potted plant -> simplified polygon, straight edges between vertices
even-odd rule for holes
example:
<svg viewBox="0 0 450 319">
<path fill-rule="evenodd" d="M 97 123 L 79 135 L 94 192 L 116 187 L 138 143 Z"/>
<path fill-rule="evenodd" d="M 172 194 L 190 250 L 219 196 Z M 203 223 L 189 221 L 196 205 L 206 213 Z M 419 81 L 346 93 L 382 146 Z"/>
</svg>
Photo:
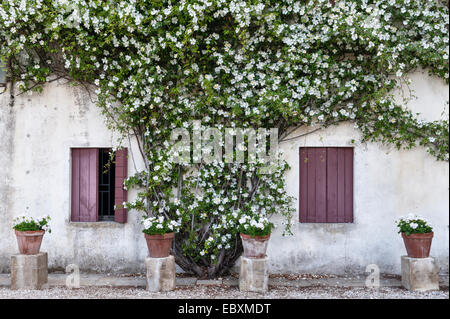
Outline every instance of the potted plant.
<svg viewBox="0 0 450 319">
<path fill-rule="evenodd" d="M 37 219 L 33 219 L 32 217 L 20 216 L 13 219 L 13 227 L 18 242 L 19 250 L 20 254 L 30 255 L 39 254 L 40 248 L 45 231 L 52 232 L 49 226 L 50 216 L 42 217 Z"/>
<path fill-rule="evenodd" d="M 430 249 L 434 233 L 430 223 L 429 223 L 423 218 L 419 216 L 410 215 L 406 217 L 401 217 L 397 223 L 399 231 L 402 235 L 405 246 L 407 251 L 408 257 L 417 258 L 425 258 L 429 257 L 430 253 Z"/>
<path fill-rule="evenodd" d="M 169 256 L 172 243 L 174 236 L 174 232 L 179 228 L 180 224 L 173 220 L 166 219 L 162 216 L 158 217 L 150 217 L 144 216 L 142 222 L 144 228 L 143 230 L 149 251 L 149 256 L 155 258 L 164 258 Z"/>
<path fill-rule="evenodd" d="M 244 250 L 244 257 L 251 258 L 264 258 L 266 255 L 267 247 L 271 232 L 274 224 L 270 222 L 264 215 L 258 215 L 254 216 L 244 215 L 239 220 L 239 230 Z"/>
</svg>

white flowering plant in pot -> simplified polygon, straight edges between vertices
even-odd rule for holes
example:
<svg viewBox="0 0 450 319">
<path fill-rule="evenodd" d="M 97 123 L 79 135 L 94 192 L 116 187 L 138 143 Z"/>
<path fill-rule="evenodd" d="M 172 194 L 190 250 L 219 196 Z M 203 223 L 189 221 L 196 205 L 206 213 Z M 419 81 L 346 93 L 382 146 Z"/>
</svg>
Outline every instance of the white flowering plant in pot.
<svg viewBox="0 0 450 319">
<path fill-rule="evenodd" d="M 46 216 L 37 218 L 21 215 L 13 219 L 13 229 L 17 231 L 45 231 L 49 233 L 51 233 L 51 229 L 49 223 L 50 219 L 51 220 L 50 216 Z"/>
<path fill-rule="evenodd" d="M 143 233 L 147 235 L 163 235 L 169 233 L 175 232 L 180 228 L 180 223 L 176 221 L 165 218 L 164 216 L 154 217 L 143 216 L 143 218 L 141 222 L 143 226 Z"/>
<path fill-rule="evenodd" d="M 402 217 L 397 221 L 397 225 L 399 229 L 398 233 L 401 233 L 408 256 L 412 258 L 425 258 L 429 257 L 432 241 L 432 239 L 434 236 L 432 225 L 425 218 L 415 215 L 411 214 L 405 217 Z"/>
<path fill-rule="evenodd" d="M 259 213 L 261 214 L 246 214 L 242 216 L 239 220 L 239 224 L 238 228 L 242 242 L 243 248 L 243 256 L 249 258 L 265 258 L 268 244 L 272 230 L 275 225 L 271 222 L 269 220 L 265 214 Z"/>
<path fill-rule="evenodd" d="M 145 236 L 150 257 L 159 258 L 165 258 L 169 256 L 171 249 L 173 240 L 175 236 L 175 232 L 179 229 L 180 223 L 174 220 L 171 220 L 162 216 L 157 216 L 159 217 L 145 215 L 141 221 L 144 227 L 143 232 Z"/>
<path fill-rule="evenodd" d="M 238 229 L 241 234 L 249 235 L 249 236 L 253 237 L 257 236 L 262 237 L 270 235 L 274 227 L 275 227 L 274 223 L 270 222 L 268 218 L 262 214 L 253 216 L 249 215 L 244 215 L 238 220 L 239 224 Z"/>
<path fill-rule="evenodd" d="M 48 222 L 51 220 L 50 216 L 36 218 L 25 216 L 19 216 L 13 219 L 13 227 L 17 239 L 19 250 L 21 254 L 32 255 L 39 253 L 43 237 L 46 231 L 52 233 Z"/>
<path fill-rule="evenodd" d="M 434 232 L 431 223 L 427 221 L 424 217 L 419 216 L 411 214 L 405 217 L 404 216 L 400 217 L 398 221 L 396 221 L 398 229 L 398 233 L 403 233 L 408 236 L 412 234 L 421 234 Z"/>
</svg>

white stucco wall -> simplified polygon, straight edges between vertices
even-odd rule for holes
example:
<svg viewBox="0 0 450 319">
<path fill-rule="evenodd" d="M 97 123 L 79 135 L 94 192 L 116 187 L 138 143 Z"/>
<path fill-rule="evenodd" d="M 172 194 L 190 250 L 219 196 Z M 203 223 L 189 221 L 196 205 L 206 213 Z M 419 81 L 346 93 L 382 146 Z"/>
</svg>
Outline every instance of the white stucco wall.
<svg viewBox="0 0 450 319">
<path fill-rule="evenodd" d="M 292 169 L 287 174 L 287 182 L 289 194 L 297 198 L 299 193 L 299 148 L 307 146 L 354 146 L 354 222 L 350 224 L 300 224 L 298 214 L 299 202 L 295 202 L 297 211 L 293 237 L 281 238 L 279 229 L 269 244 L 269 252 L 272 271 L 279 272 L 287 271 L 319 273 L 330 272 L 341 273 L 350 272 L 363 273 L 368 264 L 377 264 L 382 272 L 400 274 L 400 255 L 406 253 L 401 237 L 397 232 L 395 220 L 410 213 L 418 214 L 428 218 L 434 226 L 435 235 L 431 250 L 431 255 L 437 257 L 442 273 L 448 273 L 449 265 L 449 165 L 445 162 L 438 162 L 422 148 L 398 151 L 395 147 L 371 143 L 364 144 L 358 143 L 352 144 L 352 139 L 360 141 L 360 133 L 352 124 L 348 123 L 303 135 L 315 128 L 302 128 L 290 136 L 304 136 L 279 145 Z M 431 121 L 448 118 L 448 107 L 449 95 L 448 86 L 441 79 L 429 77 L 425 71 L 418 71 L 409 75 L 412 81 L 410 88 L 415 96 L 406 105 L 423 120 Z M 409 89 L 405 86 L 402 91 L 397 91 L 396 96 L 399 102 L 410 95 Z"/>
<path fill-rule="evenodd" d="M 128 213 L 128 223 L 122 224 L 111 222 L 87 223 L 70 223 L 71 155 L 71 147 L 111 147 L 117 145 L 117 139 L 107 128 L 98 108 L 91 102 L 89 97 L 82 89 L 59 84 L 47 85 L 43 94 L 23 95 L 18 96 L 12 109 L 6 105 L 7 97 L 1 96 L 0 108 L 2 123 L 12 122 L 9 127 L 0 126 L 0 136 L 11 141 L 8 146 L 2 145 L 0 159 L 7 171 L 0 172 L 1 182 L 0 225 L 1 229 L 0 256 L 0 272 L 9 269 L 9 255 L 18 251 L 15 236 L 11 230 L 11 222 L 14 217 L 21 214 L 34 216 L 51 215 L 52 234 L 45 234 L 41 250 L 49 253 L 49 267 L 53 269 L 61 269 L 72 263 L 77 264 L 84 270 L 121 272 L 142 270 L 147 248 L 141 232 L 137 214 Z M 133 163 L 129 159 L 129 175 L 135 172 Z M 132 146 L 131 150 L 137 158 L 136 148 Z M 133 190 L 128 195 L 133 198 Z"/>
<path fill-rule="evenodd" d="M 17 96 L 13 108 L 9 107 L 9 95 L 0 95 L 0 224 L 0 272 L 9 271 L 9 255 L 17 252 L 17 243 L 11 228 L 11 220 L 20 213 L 35 216 L 50 214 L 52 218 L 52 233 L 45 235 L 41 250 L 49 252 L 49 268 L 61 269 L 72 263 L 79 265 L 83 270 L 117 272 L 142 271 L 147 249 L 138 221 L 138 213 L 129 212 L 126 225 L 112 222 L 88 223 L 70 223 L 70 147 L 110 147 L 116 145 L 116 138 L 106 127 L 99 111 L 82 89 L 54 83 L 46 87 L 43 94 L 30 96 L 24 95 Z M 376 263 L 383 272 L 399 274 L 400 270 L 400 255 L 404 253 L 403 243 L 396 231 L 394 221 L 397 217 L 410 213 L 419 213 L 429 218 L 435 224 L 435 236 L 432 247 L 432 255 L 438 258 L 442 272 L 448 272 L 449 240 L 449 176 L 449 163 L 437 162 L 421 148 L 408 151 L 401 151 L 371 143 L 355 146 L 354 171 L 354 224 L 298 224 L 298 202 L 293 237 L 282 237 L 277 229 L 268 246 L 272 272 L 294 272 L 328 273 L 363 272 L 367 264 Z M 298 198 L 299 187 L 298 174 L 298 151 L 300 146 L 349 146 L 352 138 L 358 140 L 359 134 L 350 123 L 312 133 L 280 146 L 292 168 L 287 175 L 288 192 Z M 428 120 L 440 119 L 443 110 L 448 110 L 448 87 L 441 80 L 432 78 L 417 72 L 411 76 L 414 81 L 413 85 L 419 98 L 410 102 L 410 107 Z M 129 174 L 134 173 L 134 165 L 129 160 Z M 137 149 L 132 145 L 131 150 L 137 158 Z M 292 135 L 305 133 L 301 129 Z"/>
</svg>

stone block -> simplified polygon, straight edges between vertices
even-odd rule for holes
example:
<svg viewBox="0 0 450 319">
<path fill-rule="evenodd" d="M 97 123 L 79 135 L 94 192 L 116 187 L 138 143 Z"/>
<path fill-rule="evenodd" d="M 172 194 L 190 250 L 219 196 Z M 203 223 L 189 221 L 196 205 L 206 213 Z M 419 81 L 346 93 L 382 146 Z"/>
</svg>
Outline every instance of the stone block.
<svg viewBox="0 0 450 319">
<path fill-rule="evenodd" d="M 439 290 L 439 269 L 434 258 L 433 257 L 423 258 L 411 258 L 407 256 L 401 256 L 402 281 L 402 285 L 407 289 L 411 291 L 420 291 Z"/>
<path fill-rule="evenodd" d="M 146 274 L 146 290 L 153 292 L 161 292 L 174 290 L 176 283 L 175 260 L 173 256 L 162 258 L 155 258 L 147 257 L 145 261 L 147 273 Z"/>
<path fill-rule="evenodd" d="M 263 293 L 268 291 L 268 281 L 269 277 L 268 270 L 268 258 L 251 258 L 241 257 L 240 262 L 240 266 L 239 287 L 240 291 L 245 292 L 256 292 Z"/>
<path fill-rule="evenodd" d="M 29 255 L 17 254 L 11 256 L 11 290 L 28 289 L 38 290 L 46 287 L 48 282 L 48 256 L 46 252 L 42 252 L 35 255 Z"/>
<path fill-rule="evenodd" d="M 178 276 L 176 279 L 176 286 L 192 286 L 196 284 L 197 282 L 197 278 L 193 277 L 182 277 Z"/>
<path fill-rule="evenodd" d="M 202 280 L 198 279 L 196 283 L 198 285 L 202 285 L 206 286 L 213 285 L 222 285 L 223 281 L 222 279 L 208 279 Z"/>
</svg>

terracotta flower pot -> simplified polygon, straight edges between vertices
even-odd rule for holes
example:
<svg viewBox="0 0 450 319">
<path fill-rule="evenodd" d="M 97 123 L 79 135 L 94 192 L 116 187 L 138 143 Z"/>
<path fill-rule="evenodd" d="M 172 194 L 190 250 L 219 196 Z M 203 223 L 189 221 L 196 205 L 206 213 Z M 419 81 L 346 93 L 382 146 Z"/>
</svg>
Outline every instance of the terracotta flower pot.
<svg viewBox="0 0 450 319">
<path fill-rule="evenodd" d="M 240 235 L 242 240 L 244 251 L 244 257 L 251 258 L 264 258 L 266 255 L 267 248 L 270 237 L 270 234 L 265 236 L 258 236 L 252 237 L 248 235 L 241 233 Z"/>
<path fill-rule="evenodd" d="M 19 252 L 26 255 L 34 255 L 39 253 L 43 237 L 45 232 L 44 230 L 36 231 L 19 231 L 15 230 L 16 237 L 18 242 Z"/>
<path fill-rule="evenodd" d="M 163 235 L 149 235 L 145 234 L 145 237 L 147 244 L 149 252 L 149 256 L 153 258 L 164 258 L 169 256 L 172 243 L 174 236 L 174 232 L 170 233 L 167 233 Z"/>
<path fill-rule="evenodd" d="M 425 258 L 429 257 L 432 240 L 434 234 L 432 231 L 431 233 L 415 234 L 407 235 L 404 233 L 402 233 L 403 240 L 407 251 L 408 257 L 415 258 Z"/>
</svg>

